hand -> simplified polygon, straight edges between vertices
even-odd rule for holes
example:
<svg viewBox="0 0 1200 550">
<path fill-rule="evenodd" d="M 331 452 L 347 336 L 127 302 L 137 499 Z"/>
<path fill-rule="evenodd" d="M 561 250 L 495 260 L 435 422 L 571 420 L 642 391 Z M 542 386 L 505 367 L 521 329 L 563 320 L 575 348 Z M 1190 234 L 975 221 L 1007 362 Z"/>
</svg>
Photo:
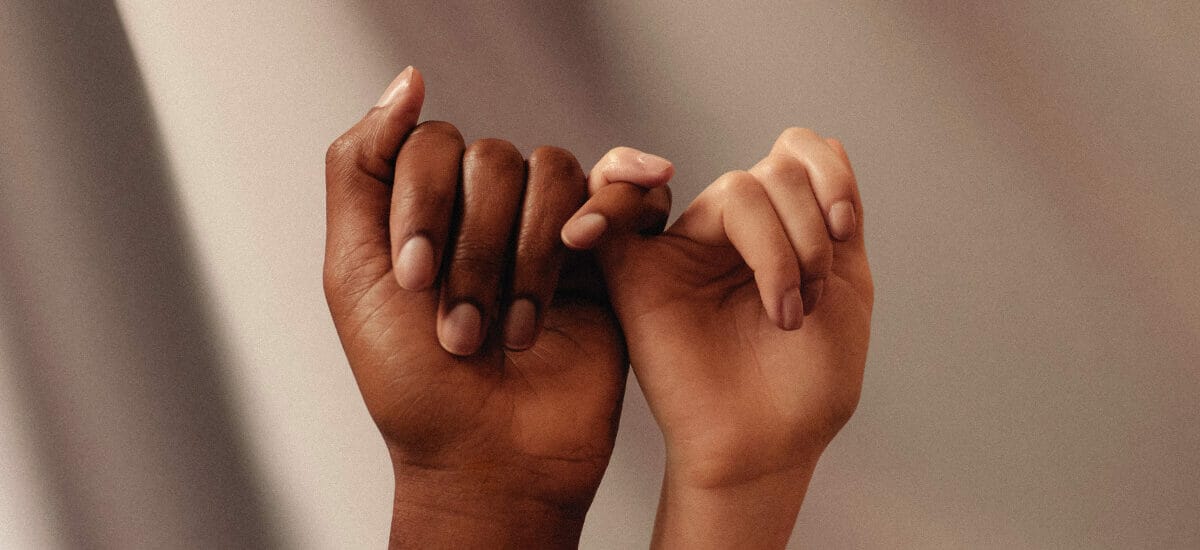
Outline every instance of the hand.
<svg viewBox="0 0 1200 550">
<path fill-rule="evenodd" d="M 527 164 L 511 143 L 484 139 L 466 147 L 456 127 L 439 121 L 416 125 L 424 95 L 422 76 L 410 68 L 396 78 L 376 107 L 331 146 L 327 160 L 327 236 L 325 288 L 335 325 L 368 409 L 388 445 L 397 478 L 392 546 L 437 546 L 542 547 L 574 545 L 612 451 L 627 365 L 622 338 L 606 300 L 600 273 L 586 254 L 568 253 L 558 240 L 560 228 L 587 196 L 584 174 L 572 154 L 549 146 L 534 151 Z M 619 211 L 600 207 L 607 219 L 623 220 L 647 216 L 644 210 Z M 667 212 L 656 213 L 660 228 Z"/>
<path fill-rule="evenodd" d="M 779 138 L 768 156 L 748 171 L 727 173 L 704 191 L 662 236 L 649 237 L 617 232 L 574 245 L 582 249 L 599 244 L 605 277 L 627 341 L 632 366 L 666 439 L 668 465 L 655 542 L 686 547 L 724 547 L 723 541 L 747 547 L 785 545 L 817 457 L 853 413 L 859 398 L 869 333 L 874 291 L 863 243 L 863 214 L 853 174 L 841 144 L 806 130 L 790 129 Z M 622 204 L 640 201 L 638 190 L 609 182 L 661 183 L 666 176 L 630 166 L 631 149 L 616 149 L 590 175 L 594 203 Z M 589 212 L 585 206 L 564 231 Z"/>
</svg>

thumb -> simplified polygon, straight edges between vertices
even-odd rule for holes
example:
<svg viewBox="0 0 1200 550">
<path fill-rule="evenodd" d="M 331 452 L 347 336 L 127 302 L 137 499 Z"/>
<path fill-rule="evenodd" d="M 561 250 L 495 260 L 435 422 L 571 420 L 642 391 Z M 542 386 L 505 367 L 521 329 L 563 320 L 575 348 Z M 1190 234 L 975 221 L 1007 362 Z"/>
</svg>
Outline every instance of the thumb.
<svg viewBox="0 0 1200 550">
<path fill-rule="evenodd" d="M 327 230 L 325 271 L 326 291 L 332 305 L 353 300 L 346 290 L 364 288 L 362 282 L 373 280 L 390 268 L 387 224 L 395 159 L 402 143 L 419 118 L 425 91 L 421 74 L 411 65 L 398 75 L 386 89 L 375 106 L 357 123 L 333 142 L 326 155 L 326 194 Z"/>
<path fill-rule="evenodd" d="M 338 164 L 348 171 L 357 171 L 382 182 L 392 182 L 394 163 L 402 143 L 419 118 L 425 96 L 425 86 L 421 73 L 410 65 L 390 83 L 377 102 L 363 118 L 335 141 L 327 156 L 327 165 Z"/>
</svg>

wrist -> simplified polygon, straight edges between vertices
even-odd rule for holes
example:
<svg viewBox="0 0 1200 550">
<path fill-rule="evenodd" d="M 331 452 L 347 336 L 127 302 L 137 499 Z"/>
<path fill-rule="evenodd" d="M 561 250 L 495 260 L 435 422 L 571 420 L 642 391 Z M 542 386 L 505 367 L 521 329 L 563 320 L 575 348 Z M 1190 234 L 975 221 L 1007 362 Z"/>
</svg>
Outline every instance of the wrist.
<svg viewBox="0 0 1200 550">
<path fill-rule="evenodd" d="M 725 477 L 721 483 L 713 483 L 713 477 L 696 477 L 692 471 L 678 471 L 669 466 L 665 473 L 654 533 L 654 548 L 782 548 L 786 546 L 815 468 L 815 460 L 794 468 L 769 472 L 758 475 Z"/>
<path fill-rule="evenodd" d="M 666 469 L 675 483 L 697 489 L 750 485 L 760 478 L 771 477 L 794 477 L 811 474 L 826 446 L 809 440 L 791 441 L 776 434 L 754 434 L 749 430 L 739 430 L 735 433 L 719 430 L 710 430 L 699 437 L 693 436 L 679 439 L 667 437 L 666 446 Z"/>
<path fill-rule="evenodd" d="M 567 505 L 521 492 L 493 470 L 457 471 L 430 469 L 399 464 L 395 468 L 395 489 L 389 548 L 472 547 L 506 548 L 573 548 L 577 546 L 587 506 Z"/>
</svg>

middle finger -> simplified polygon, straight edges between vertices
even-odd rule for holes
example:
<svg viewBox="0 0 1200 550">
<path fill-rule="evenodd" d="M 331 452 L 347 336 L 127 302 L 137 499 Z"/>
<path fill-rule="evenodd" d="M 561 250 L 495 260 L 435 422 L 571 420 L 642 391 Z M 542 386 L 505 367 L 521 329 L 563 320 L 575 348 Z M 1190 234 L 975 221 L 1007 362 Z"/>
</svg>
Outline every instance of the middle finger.
<svg viewBox="0 0 1200 550">
<path fill-rule="evenodd" d="M 483 343 L 497 317 L 497 305 L 502 280 L 508 264 L 509 242 L 525 186 L 525 164 L 522 156 L 512 144 L 504 140 L 484 139 L 472 143 L 463 155 L 461 215 L 442 291 L 438 322 L 438 338 L 444 349 L 456 355 L 464 356 L 474 354 Z"/>
</svg>

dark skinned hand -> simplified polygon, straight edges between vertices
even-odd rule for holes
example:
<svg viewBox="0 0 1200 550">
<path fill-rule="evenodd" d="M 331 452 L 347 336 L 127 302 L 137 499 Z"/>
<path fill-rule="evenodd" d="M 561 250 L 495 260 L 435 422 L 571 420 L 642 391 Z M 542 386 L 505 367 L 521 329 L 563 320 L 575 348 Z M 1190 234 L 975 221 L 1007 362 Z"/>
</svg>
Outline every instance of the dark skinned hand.
<svg viewBox="0 0 1200 550">
<path fill-rule="evenodd" d="M 586 179 L 576 159 L 565 150 L 542 146 L 525 159 L 509 142 L 482 139 L 467 147 L 455 126 L 438 121 L 416 125 L 425 94 L 421 74 L 410 67 L 393 82 L 375 108 L 331 145 L 327 158 L 327 243 L 324 275 L 326 295 L 337 330 L 368 410 L 385 438 L 397 478 L 391 547 L 573 547 L 612 451 L 626 375 L 625 345 L 604 293 L 603 279 L 587 253 L 568 253 L 558 237 L 561 227 L 587 200 Z M 670 199 L 603 211 L 611 224 L 662 229 Z"/>
</svg>

